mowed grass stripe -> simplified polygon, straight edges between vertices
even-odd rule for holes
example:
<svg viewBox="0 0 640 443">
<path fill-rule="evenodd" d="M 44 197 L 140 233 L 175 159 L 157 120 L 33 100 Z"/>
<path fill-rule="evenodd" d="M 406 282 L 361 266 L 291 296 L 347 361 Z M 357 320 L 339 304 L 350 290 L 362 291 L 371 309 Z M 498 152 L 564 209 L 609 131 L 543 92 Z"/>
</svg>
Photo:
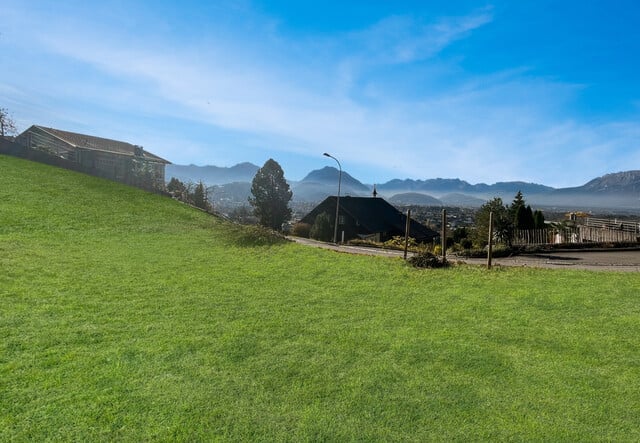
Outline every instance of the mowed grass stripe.
<svg viewBox="0 0 640 443">
<path fill-rule="evenodd" d="M 406 266 L 401 260 L 343 255 L 270 240 L 165 198 L 95 178 L 0 155 L 0 440 L 257 440 L 261 441 L 360 440 L 498 440 L 631 441 L 640 439 L 639 277 L 635 274 L 605 274 L 582 271 L 456 267 L 448 270 L 420 271 Z"/>
</svg>

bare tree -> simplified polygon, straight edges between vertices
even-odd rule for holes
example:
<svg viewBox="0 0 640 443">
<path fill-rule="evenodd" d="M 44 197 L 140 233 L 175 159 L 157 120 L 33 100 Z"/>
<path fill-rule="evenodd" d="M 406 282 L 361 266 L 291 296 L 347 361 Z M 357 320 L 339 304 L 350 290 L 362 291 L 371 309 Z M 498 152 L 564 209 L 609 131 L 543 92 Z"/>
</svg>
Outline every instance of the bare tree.
<svg viewBox="0 0 640 443">
<path fill-rule="evenodd" d="M 0 136 L 4 137 L 6 135 L 11 135 L 16 133 L 17 131 L 15 123 L 9 114 L 8 110 L 5 108 L 0 108 Z"/>
</svg>

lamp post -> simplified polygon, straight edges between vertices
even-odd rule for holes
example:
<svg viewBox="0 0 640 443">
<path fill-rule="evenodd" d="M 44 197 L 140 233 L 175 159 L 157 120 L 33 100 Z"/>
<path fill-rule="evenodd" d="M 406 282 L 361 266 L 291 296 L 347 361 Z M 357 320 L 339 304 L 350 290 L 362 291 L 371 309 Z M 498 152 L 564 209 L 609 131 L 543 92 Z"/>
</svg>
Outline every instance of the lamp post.
<svg viewBox="0 0 640 443">
<path fill-rule="evenodd" d="M 337 240 L 339 209 L 340 192 L 341 184 L 341 165 L 337 158 L 325 152 L 323 155 L 327 157 L 331 158 L 336 161 L 339 167 L 339 172 L 338 191 L 336 205 L 336 211 L 334 229 L 334 233 L 333 242 L 337 244 Z"/>
</svg>

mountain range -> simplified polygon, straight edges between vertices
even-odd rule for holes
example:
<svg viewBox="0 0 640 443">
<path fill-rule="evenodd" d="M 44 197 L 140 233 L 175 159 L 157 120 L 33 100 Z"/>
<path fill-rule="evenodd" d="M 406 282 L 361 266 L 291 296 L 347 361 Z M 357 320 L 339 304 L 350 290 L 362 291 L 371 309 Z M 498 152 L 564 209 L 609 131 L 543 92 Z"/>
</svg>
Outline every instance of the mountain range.
<svg viewBox="0 0 640 443">
<path fill-rule="evenodd" d="M 375 186 L 378 195 L 397 205 L 448 206 L 478 207 L 488 200 L 498 196 L 509 203 L 518 191 L 523 193 L 528 203 L 536 206 L 585 209 L 596 208 L 640 211 L 640 169 L 609 174 L 596 178 L 581 186 L 568 188 L 557 188 L 522 181 L 471 184 L 458 178 L 450 179 L 439 178 L 422 180 L 396 179 Z M 201 180 L 210 187 L 214 200 L 222 198 L 229 203 L 235 201 L 246 203 L 250 190 L 250 184 L 259 167 L 250 163 L 241 163 L 232 167 L 167 165 L 166 172 L 167 181 L 173 176 L 185 182 L 197 182 Z M 327 166 L 321 169 L 312 171 L 300 181 L 289 181 L 293 194 L 294 202 L 318 202 L 330 195 L 336 195 L 339 172 L 335 167 Z M 375 185 L 364 184 L 343 170 L 341 180 L 341 195 L 371 196 Z"/>
</svg>

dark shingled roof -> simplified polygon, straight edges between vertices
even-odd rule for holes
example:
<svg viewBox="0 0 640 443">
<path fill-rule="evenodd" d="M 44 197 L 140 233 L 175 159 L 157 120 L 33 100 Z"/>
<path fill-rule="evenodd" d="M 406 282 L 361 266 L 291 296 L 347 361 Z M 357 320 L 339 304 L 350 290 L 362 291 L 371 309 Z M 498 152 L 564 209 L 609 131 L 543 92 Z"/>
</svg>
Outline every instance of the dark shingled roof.
<svg viewBox="0 0 640 443">
<path fill-rule="evenodd" d="M 375 233 L 388 232 L 405 233 L 406 216 L 382 198 L 360 197 L 345 196 L 340 198 L 340 212 L 347 214 L 359 222 L 361 232 Z M 333 216 L 335 214 L 336 200 L 335 196 L 328 197 L 301 220 L 305 223 L 313 224 L 317 215 L 323 212 L 327 212 Z M 416 221 L 411 218 L 410 227 L 410 236 L 420 241 L 430 241 L 439 234 Z"/>
<path fill-rule="evenodd" d="M 103 151 L 123 155 L 134 156 L 136 152 L 136 148 L 142 149 L 141 147 L 125 142 L 109 139 L 83 134 L 65 131 L 57 129 L 34 125 L 36 127 L 71 145 L 81 148 Z M 143 155 L 146 160 L 162 163 L 169 164 L 170 162 L 143 149 Z"/>
</svg>

